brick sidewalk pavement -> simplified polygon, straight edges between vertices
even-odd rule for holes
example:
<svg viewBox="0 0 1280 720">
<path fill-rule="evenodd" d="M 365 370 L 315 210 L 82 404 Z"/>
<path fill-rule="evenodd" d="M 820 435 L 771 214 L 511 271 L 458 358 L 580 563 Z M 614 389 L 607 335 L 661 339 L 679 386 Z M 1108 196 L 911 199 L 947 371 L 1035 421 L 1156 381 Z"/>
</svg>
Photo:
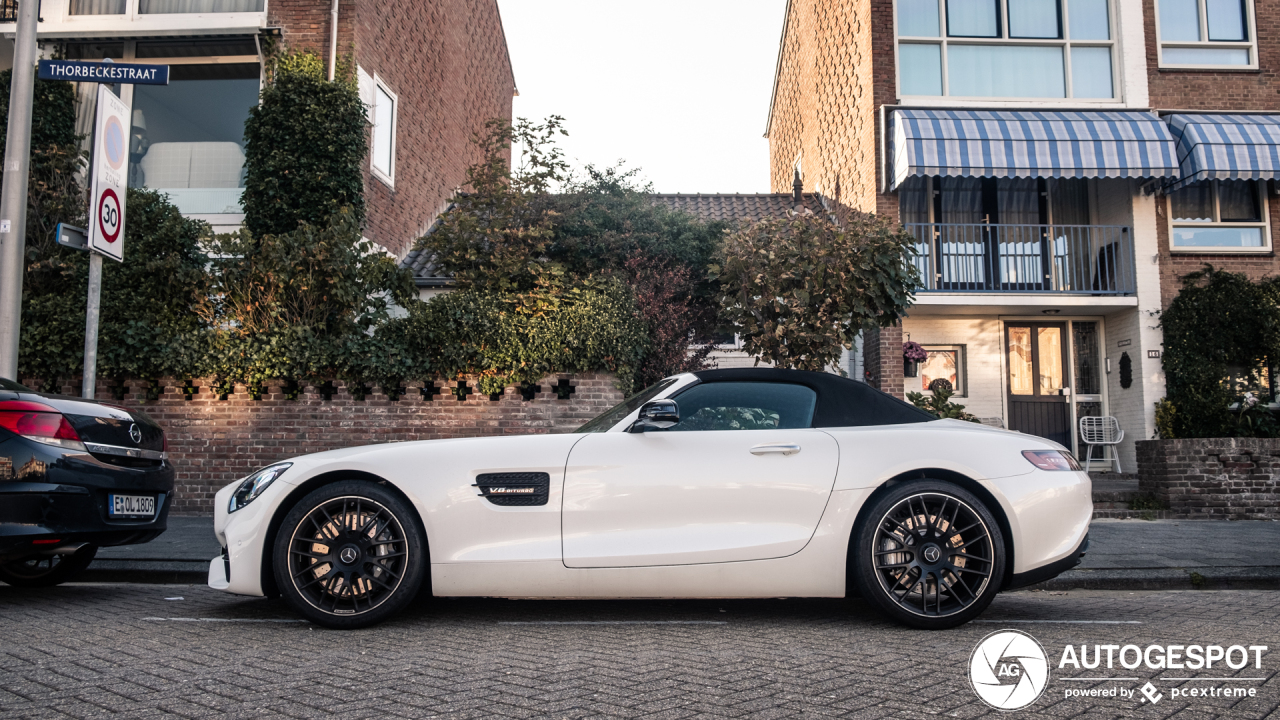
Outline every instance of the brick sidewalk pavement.
<svg viewBox="0 0 1280 720">
<path fill-rule="evenodd" d="M 1280 707 L 1280 593 L 1252 591 L 1117 592 L 1111 591 L 1023 592 L 1002 595 L 980 621 L 946 633 L 915 631 L 889 624 L 862 603 L 820 600 L 567 602 L 465 599 L 428 602 L 388 624 L 362 631 L 335 633 L 296 620 L 279 601 L 230 597 L 195 585 L 81 584 L 37 592 L 0 587 L 0 718 L 83 717 L 346 717 L 575 718 L 588 717 L 974 717 L 994 713 L 976 698 L 965 676 L 970 655 L 979 639 L 1002 626 L 1028 631 L 1043 644 L 1055 669 L 1065 643 L 1269 645 L 1262 668 L 1192 673 L 1267 678 L 1237 685 L 1258 688 L 1254 699 L 1174 699 L 1170 690 L 1191 684 L 1161 681 L 1161 670 L 1113 671 L 1141 677 L 1119 685 L 1135 690 L 1150 678 L 1165 696 L 1156 706 L 1128 699 L 1065 700 L 1065 689 L 1095 686 L 1060 679 L 1105 671 L 1055 671 L 1043 697 L 1016 717 L 1267 717 Z M 1126 624 L 1086 624 L 1073 621 L 1122 621 Z"/>
</svg>

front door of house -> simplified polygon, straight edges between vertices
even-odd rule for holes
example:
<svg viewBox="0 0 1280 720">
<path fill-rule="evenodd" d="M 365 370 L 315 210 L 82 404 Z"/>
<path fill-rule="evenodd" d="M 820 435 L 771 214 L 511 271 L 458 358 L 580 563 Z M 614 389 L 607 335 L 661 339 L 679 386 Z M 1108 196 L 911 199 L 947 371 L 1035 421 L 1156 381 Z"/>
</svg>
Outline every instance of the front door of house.
<svg viewBox="0 0 1280 720">
<path fill-rule="evenodd" d="M 1015 430 L 1043 437 L 1071 448 L 1070 392 L 1065 323 L 1008 323 L 1005 328 L 1008 377 L 1009 428 Z"/>
</svg>

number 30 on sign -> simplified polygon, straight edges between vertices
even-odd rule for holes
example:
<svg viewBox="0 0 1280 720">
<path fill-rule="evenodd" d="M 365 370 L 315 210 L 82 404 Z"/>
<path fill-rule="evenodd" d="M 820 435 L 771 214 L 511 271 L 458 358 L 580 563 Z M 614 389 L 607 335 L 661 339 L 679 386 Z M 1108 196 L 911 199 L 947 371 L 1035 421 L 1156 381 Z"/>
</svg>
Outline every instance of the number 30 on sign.
<svg viewBox="0 0 1280 720">
<path fill-rule="evenodd" d="M 124 249 L 125 202 L 127 182 L 127 162 L 125 128 L 128 122 L 129 108 L 105 85 L 99 85 L 92 168 L 92 198 L 89 246 L 92 250 L 106 257 L 122 262 Z"/>
</svg>

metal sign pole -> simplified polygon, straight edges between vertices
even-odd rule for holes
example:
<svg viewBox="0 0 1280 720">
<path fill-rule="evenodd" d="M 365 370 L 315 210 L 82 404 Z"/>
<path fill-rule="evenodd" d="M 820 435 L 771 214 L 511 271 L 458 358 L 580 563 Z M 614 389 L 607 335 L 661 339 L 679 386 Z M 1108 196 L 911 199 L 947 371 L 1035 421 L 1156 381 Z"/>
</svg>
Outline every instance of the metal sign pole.
<svg viewBox="0 0 1280 720">
<path fill-rule="evenodd" d="M 96 362 L 101 290 L 103 267 L 103 257 L 95 251 L 89 250 L 89 262 L 90 262 L 86 319 L 84 367 L 82 382 L 82 398 L 93 400 L 96 390 Z"/>
<path fill-rule="evenodd" d="M 20 2 L 18 11 L 5 156 L 3 163 L 3 188 L 0 192 L 0 377 L 17 380 L 21 311 L 22 286 L 25 268 L 24 255 L 33 90 L 35 74 L 38 2 Z"/>
</svg>

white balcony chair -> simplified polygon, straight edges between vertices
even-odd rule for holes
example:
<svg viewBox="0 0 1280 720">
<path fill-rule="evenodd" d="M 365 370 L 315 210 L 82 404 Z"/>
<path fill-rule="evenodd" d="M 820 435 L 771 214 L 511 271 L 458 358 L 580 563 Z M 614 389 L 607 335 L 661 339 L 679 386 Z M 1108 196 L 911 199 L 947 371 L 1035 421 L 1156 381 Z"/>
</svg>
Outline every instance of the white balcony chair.
<svg viewBox="0 0 1280 720">
<path fill-rule="evenodd" d="M 1104 446 L 1104 453 L 1101 459 L 1105 460 L 1105 446 L 1112 446 L 1112 460 L 1114 472 L 1121 473 L 1121 468 L 1116 447 L 1124 439 L 1124 433 L 1115 417 L 1107 416 L 1088 416 L 1079 418 L 1079 427 L 1081 438 L 1087 447 L 1085 471 L 1087 472 L 1091 469 L 1092 452 L 1093 446 Z"/>
</svg>

